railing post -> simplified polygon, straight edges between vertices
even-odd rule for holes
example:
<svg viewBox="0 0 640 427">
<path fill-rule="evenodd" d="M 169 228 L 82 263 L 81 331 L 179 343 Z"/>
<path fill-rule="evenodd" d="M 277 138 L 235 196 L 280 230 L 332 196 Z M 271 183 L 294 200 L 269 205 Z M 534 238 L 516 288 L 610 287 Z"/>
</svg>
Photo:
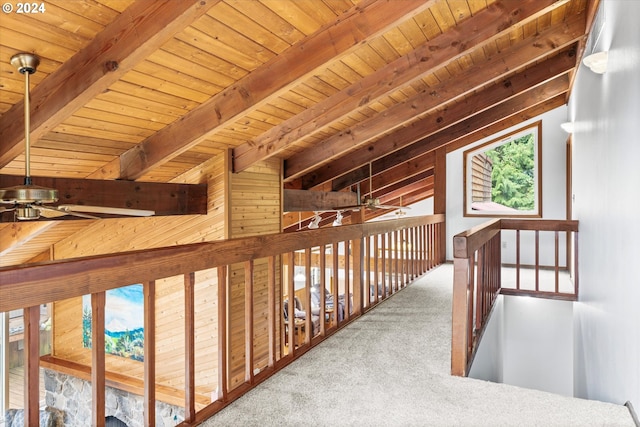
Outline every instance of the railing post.
<svg viewBox="0 0 640 427">
<path fill-rule="evenodd" d="M 469 284 L 468 259 L 460 258 L 454 258 L 454 275 L 452 305 L 452 337 L 451 360 L 451 374 L 458 376 L 466 376 L 468 341 L 467 343 L 468 317 L 468 300 Z"/>
<path fill-rule="evenodd" d="M 24 397 L 24 425 L 38 425 L 39 421 L 39 347 L 40 334 L 39 332 L 40 316 L 40 305 L 24 308 L 23 312 L 24 330 Z"/>
<path fill-rule="evenodd" d="M 105 313 L 106 293 L 104 291 L 91 294 L 92 316 L 92 364 L 91 375 L 92 397 L 92 422 L 94 426 L 100 426 L 104 424 L 105 420 Z"/>
<path fill-rule="evenodd" d="M 155 314 L 155 281 L 149 281 L 143 286 L 144 304 L 144 414 L 146 427 L 152 427 L 156 425 L 155 401 L 156 400 L 155 387 L 155 382 L 156 372 L 155 368 L 156 362 L 156 352 L 155 331 L 156 327 Z"/>
<path fill-rule="evenodd" d="M 195 327 L 195 273 L 192 272 L 184 275 L 184 330 L 185 335 L 184 339 L 185 353 L 185 422 L 193 422 L 195 419 Z"/>
</svg>

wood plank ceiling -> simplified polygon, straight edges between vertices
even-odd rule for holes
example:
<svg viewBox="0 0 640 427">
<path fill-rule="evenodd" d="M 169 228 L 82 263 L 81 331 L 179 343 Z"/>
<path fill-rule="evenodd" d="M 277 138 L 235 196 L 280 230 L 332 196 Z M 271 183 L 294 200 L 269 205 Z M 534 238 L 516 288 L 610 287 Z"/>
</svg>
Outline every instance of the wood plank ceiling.
<svg viewBox="0 0 640 427">
<path fill-rule="evenodd" d="M 46 0 L 44 12 L 26 14 L 4 13 L 0 18 L 0 175 L 23 175 L 25 166 L 23 114 L 24 78 L 10 64 L 10 57 L 19 52 L 35 52 L 42 62 L 31 80 L 31 173 L 35 177 L 183 182 L 212 158 L 232 150 L 234 171 L 238 172 L 273 155 L 283 159 L 285 188 L 312 190 L 345 190 L 360 183 L 362 194 L 369 192 L 369 181 L 383 203 L 412 203 L 433 195 L 434 148 L 455 149 L 565 103 L 598 0 L 181 0 Z M 25 262 L 59 239 L 73 234 L 92 221 L 63 221 L 65 225 L 0 223 L 2 265 Z M 298 214 L 286 218 L 284 224 L 295 229 Z M 25 254 L 27 242 L 40 242 Z"/>
</svg>

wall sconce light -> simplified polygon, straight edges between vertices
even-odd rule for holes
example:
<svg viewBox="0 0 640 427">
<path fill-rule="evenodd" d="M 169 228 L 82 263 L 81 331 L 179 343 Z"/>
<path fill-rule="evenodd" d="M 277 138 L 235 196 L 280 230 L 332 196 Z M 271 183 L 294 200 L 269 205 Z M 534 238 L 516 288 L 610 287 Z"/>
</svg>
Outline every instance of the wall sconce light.
<svg viewBox="0 0 640 427">
<path fill-rule="evenodd" d="M 319 228 L 319 224 L 322 218 L 321 217 L 318 212 L 314 212 L 314 217 L 310 222 L 308 226 L 309 229 L 315 229 Z"/>
<path fill-rule="evenodd" d="M 343 220 L 342 212 L 340 211 L 338 211 L 336 215 L 336 219 L 334 220 L 332 225 L 334 226 L 338 226 L 342 225 L 342 218 Z"/>
<path fill-rule="evenodd" d="M 565 123 L 561 123 L 560 126 L 564 131 L 570 134 L 574 133 L 575 129 L 575 125 L 574 122 L 563 122 Z"/>
<path fill-rule="evenodd" d="M 583 58 L 584 65 L 591 69 L 594 73 L 601 74 L 605 73 L 607 71 L 608 57 L 608 51 L 603 51 L 601 52 L 594 53 Z"/>
</svg>

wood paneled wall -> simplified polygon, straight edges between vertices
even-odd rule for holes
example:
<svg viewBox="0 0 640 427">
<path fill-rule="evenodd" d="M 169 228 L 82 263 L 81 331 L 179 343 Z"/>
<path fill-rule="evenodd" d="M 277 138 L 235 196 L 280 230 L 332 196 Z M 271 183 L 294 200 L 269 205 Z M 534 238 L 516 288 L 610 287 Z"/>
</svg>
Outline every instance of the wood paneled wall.
<svg viewBox="0 0 640 427">
<path fill-rule="evenodd" d="M 281 232 L 282 204 L 281 163 L 280 159 L 269 159 L 238 174 L 230 174 L 228 238 L 236 238 Z M 245 265 L 234 265 L 230 270 L 229 282 L 231 299 L 231 306 L 229 312 L 229 327 L 232 331 L 229 346 L 229 360 L 230 366 L 229 389 L 233 389 L 245 381 L 245 272 Z M 268 365 L 267 310 L 253 311 L 254 351 L 254 369 L 262 369 Z M 254 306 L 267 307 L 267 272 L 268 268 L 266 260 L 260 260 L 253 265 L 254 286 L 253 291 Z M 276 295 L 276 301 L 281 301 L 280 295 Z M 280 276 L 277 272 L 276 277 Z"/>
<path fill-rule="evenodd" d="M 96 220 L 87 230 L 72 236 L 54 247 L 55 259 L 60 259 L 108 253 L 124 250 L 142 249 L 279 232 L 281 225 L 281 162 L 277 160 L 266 161 L 239 174 L 229 174 L 229 160 L 220 155 L 208 163 L 206 170 L 199 170 L 179 179 L 183 182 L 199 182 L 206 180 L 209 186 L 208 215 L 179 217 Z M 156 282 L 156 375 L 158 384 L 182 389 L 184 385 L 184 346 L 183 306 L 184 292 L 183 277 L 179 276 Z M 208 397 L 217 389 L 217 338 L 217 296 L 218 282 L 217 273 L 215 269 L 196 273 L 196 392 Z M 75 298 L 55 302 L 53 328 L 53 356 L 87 365 L 91 364 L 91 351 L 82 347 L 82 298 Z M 233 370 L 229 378 L 230 388 L 244 381 L 244 265 L 236 265 L 229 273 L 229 286 L 231 298 L 228 323 L 233 333 L 229 347 L 229 362 Z M 267 365 L 268 352 L 267 337 L 267 311 L 254 313 L 254 346 L 255 368 L 262 368 Z M 106 370 L 142 378 L 144 364 L 129 359 L 106 355 Z M 267 260 L 255 263 L 254 276 L 260 285 L 253 288 L 256 304 L 267 300 Z"/>
</svg>

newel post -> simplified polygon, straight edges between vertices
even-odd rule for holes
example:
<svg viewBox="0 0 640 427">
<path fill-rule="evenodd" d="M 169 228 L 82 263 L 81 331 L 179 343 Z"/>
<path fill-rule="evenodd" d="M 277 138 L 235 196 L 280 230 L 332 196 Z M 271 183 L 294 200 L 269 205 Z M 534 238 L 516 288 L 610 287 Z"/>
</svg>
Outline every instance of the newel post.
<svg viewBox="0 0 640 427">
<path fill-rule="evenodd" d="M 467 238 L 463 236 L 454 236 L 454 271 L 452 305 L 452 327 L 451 360 L 451 374 L 458 376 L 466 376 L 468 352 L 468 338 L 469 318 L 468 314 L 469 306 L 469 259 L 466 255 L 467 249 Z"/>
</svg>

